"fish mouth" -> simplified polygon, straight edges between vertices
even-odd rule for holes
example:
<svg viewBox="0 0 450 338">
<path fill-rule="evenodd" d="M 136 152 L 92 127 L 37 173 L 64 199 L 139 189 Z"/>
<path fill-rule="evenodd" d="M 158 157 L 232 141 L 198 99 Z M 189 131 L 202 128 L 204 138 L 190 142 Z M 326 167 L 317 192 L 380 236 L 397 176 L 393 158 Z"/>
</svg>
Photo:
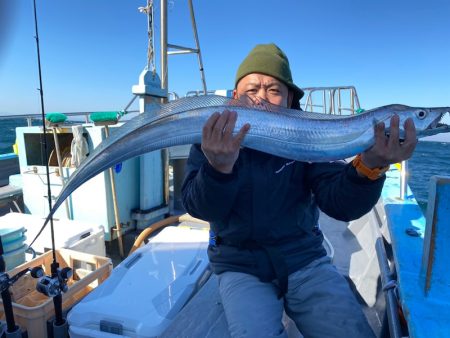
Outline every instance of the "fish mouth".
<svg viewBox="0 0 450 338">
<path fill-rule="evenodd" d="M 450 121 L 450 108 L 448 108 L 443 112 L 440 117 L 436 118 L 423 132 L 420 133 L 424 135 L 425 136 L 434 135 L 436 134 L 450 132 L 450 124 L 444 123 L 444 121 Z"/>
</svg>

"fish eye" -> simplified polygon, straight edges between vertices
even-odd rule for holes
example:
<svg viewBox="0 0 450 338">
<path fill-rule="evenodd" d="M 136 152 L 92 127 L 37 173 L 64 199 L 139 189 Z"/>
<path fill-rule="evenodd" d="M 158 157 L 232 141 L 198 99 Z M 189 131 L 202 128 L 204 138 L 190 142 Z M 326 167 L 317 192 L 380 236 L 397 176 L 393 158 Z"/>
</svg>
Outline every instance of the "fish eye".
<svg viewBox="0 0 450 338">
<path fill-rule="evenodd" d="M 422 110 L 420 110 L 416 112 L 416 116 L 420 119 L 424 119 L 425 118 L 427 114 L 426 111 Z"/>
</svg>

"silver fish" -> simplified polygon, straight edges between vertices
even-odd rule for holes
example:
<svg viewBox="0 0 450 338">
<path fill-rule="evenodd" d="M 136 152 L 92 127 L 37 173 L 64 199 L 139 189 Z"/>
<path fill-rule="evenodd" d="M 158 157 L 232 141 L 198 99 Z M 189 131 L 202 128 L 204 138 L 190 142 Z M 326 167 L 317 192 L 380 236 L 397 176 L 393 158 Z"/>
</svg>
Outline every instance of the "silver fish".
<svg viewBox="0 0 450 338">
<path fill-rule="evenodd" d="M 238 132 L 246 122 L 252 126 L 243 141 L 242 146 L 298 161 L 324 162 L 348 158 L 370 148 L 374 143 L 374 125 L 383 120 L 389 133 L 389 120 L 396 113 L 400 118 L 400 138 L 404 133 L 403 126 L 406 118 L 413 118 L 418 138 L 444 132 L 450 132 L 450 126 L 439 122 L 450 111 L 450 107 L 440 108 L 416 108 L 400 105 L 390 105 L 367 111 L 361 114 L 348 116 L 319 114 L 289 109 L 267 104 L 258 107 L 246 105 L 240 101 L 220 96 L 209 95 L 205 96 L 183 98 L 160 106 L 157 112 L 149 112 L 139 115 L 127 122 L 101 143 L 73 174 L 60 194 L 47 218 L 46 223 L 65 199 L 81 185 L 98 174 L 118 163 L 147 152 L 178 145 L 201 143 L 202 128 L 208 118 L 216 111 L 221 112 L 226 109 L 236 111 L 238 115 L 234 133 Z"/>
</svg>

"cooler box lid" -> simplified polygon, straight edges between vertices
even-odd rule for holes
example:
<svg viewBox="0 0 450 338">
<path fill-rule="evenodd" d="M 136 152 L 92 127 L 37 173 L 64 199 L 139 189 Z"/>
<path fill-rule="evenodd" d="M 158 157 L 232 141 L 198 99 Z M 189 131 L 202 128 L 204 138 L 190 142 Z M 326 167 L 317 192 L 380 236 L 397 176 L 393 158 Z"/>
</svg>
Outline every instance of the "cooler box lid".
<svg viewBox="0 0 450 338">
<path fill-rule="evenodd" d="M 147 244 L 136 251 L 113 270 L 109 278 L 95 289 L 69 312 L 68 317 L 71 337 L 109 337 L 111 333 L 115 333 L 114 337 L 126 336 L 133 337 L 154 337 L 160 335 L 167 327 L 196 290 L 199 282 L 207 272 L 208 263 L 207 250 L 209 235 L 209 231 L 181 226 L 177 227 L 166 227 Z"/>
</svg>

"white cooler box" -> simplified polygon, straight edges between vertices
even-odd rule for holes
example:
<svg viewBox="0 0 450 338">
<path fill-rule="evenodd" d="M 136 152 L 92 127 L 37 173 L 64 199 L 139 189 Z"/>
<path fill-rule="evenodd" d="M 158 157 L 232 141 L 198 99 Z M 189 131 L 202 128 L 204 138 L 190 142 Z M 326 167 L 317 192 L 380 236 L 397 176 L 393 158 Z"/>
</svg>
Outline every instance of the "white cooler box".
<svg viewBox="0 0 450 338">
<path fill-rule="evenodd" d="M 89 294 L 68 313 L 69 332 L 71 338 L 92 337 L 155 337 L 161 334 L 168 326 L 179 311 L 209 276 L 207 249 L 209 237 L 207 229 L 195 229 L 185 226 L 181 223 L 178 227 L 166 227 L 147 244 L 136 251 L 113 270 L 109 278 Z"/>
<path fill-rule="evenodd" d="M 99 256 L 106 256 L 104 237 L 104 231 L 102 226 L 90 223 L 63 219 L 63 220 L 53 220 L 54 227 L 55 243 L 56 249 L 63 248 L 67 248 L 75 251 L 79 251 Z M 44 223 L 45 219 L 41 217 L 28 214 L 16 213 L 8 213 L 0 218 L 0 227 L 23 226 L 26 230 L 26 239 L 25 244 L 30 245 Z M 49 223 L 33 245 L 32 248 L 38 255 L 52 249 L 50 224 Z"/>
</svg>

